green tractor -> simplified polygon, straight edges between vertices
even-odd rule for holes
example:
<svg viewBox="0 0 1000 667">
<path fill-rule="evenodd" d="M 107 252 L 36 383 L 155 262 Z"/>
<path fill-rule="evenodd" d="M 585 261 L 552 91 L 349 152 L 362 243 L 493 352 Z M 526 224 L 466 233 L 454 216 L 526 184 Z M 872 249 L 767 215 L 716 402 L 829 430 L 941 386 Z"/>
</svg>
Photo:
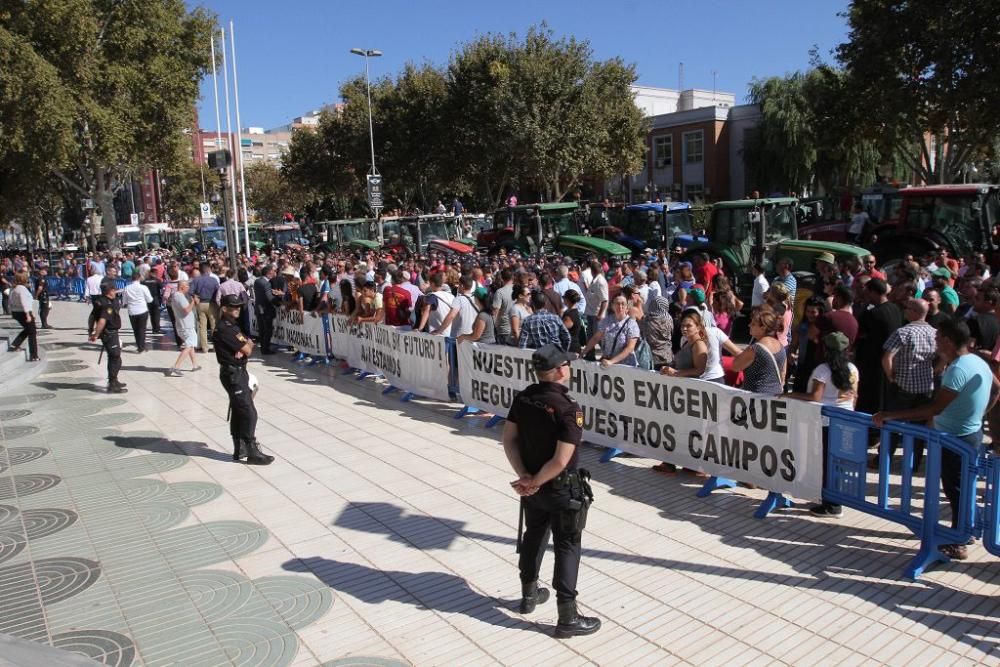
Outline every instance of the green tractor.
<svg viewBox="0 0 1000 667">
<path fill-rule="evenodd" d="M 631 255 L 631 250 L 617 243 L 589 236 L 581 233 L 586 226 L 585 222 L 586 211 L 574 202 L 562 203 L 547 203 L 524 205 L 499 209 L 494 214 L 492 230 L 486 230 L 477 235 L 478 246 L 493 252 L 503 249 L 508 252 L 516 250 L 526 254 L 533 254 L 554 252 L 581 258 L 593 255 L 603 259 L 628 259 Z"/>
<path fill-rule="evenodd" d="M 774 262 L 781 258 L 791 258 L 796 274 L 805 277 L 813 274 L 817 257 L 822 253 L 831 253 L 838 261 L 866 256 L 868 251 L 857 246 L 834 242 L 798 240 L 798 200 L 794 198 L 766 198 L 729 201 L 715 203 L 712 208 L 707 230 L 708 241 L 692 243 L 686 254 L 687 258 L 696 253 L 705 253 L 711 258 L 721 258 L 726 274 L 734 284 L 734 288 L 744 303 L 749 307 L 753 285 L 752 266 L 759 261 L 768 275 L 774 272 Z"/>
<path fill-rule="evenodd" d="M 362 218 L 327 221 L 316 223 L 315 227 L 320 230 L 325 229 L 326 235 L 326 241 L 317 246 L 316 251 L 331 252 L 338 250 L 363 251 L 378 250 L 379 246 L 377 241 L 371 239 L 371 220 Z"/>
</svg>

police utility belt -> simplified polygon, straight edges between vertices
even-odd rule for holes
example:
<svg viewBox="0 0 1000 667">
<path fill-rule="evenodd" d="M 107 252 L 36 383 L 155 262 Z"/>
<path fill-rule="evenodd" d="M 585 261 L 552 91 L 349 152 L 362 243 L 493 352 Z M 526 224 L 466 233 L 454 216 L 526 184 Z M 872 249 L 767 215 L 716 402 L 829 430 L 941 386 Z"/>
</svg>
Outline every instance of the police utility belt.
<svg viewBox="0 0 1000 667">
<path fill-rule="evenodd" d="M 559 475 L 542 486 L 541 490 L 561 491 L 567 488 L 569 492 L 569 500 L 567 509 L 559 513 L 558 520 L 561 531 L 568 534 L 580 533 L 585 529 L 589 508 L 594 498 L 590 482 L 591 476 L 588 470 L 584 469 L 563 470 Z M 524 522 L 524 499 L 521 500 L 516 552 L 520 554 Z"/>
</svg>

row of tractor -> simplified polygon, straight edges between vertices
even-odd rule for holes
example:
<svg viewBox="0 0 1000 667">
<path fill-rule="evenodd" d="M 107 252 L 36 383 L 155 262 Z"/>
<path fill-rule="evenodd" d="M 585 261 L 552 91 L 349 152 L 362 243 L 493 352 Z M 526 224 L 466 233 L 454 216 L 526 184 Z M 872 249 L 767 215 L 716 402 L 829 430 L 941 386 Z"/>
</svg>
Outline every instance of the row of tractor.
<svg viewBox="0 0 1000 667">
<path fill-rule="evenodd" d="M 307 239 L 297 223 L 247 225 L 251 250 L 308 246 L 316 252 L 388 250 L 397 258 L 425 257 L 433 253 L 459 258 L 473 254 L 563 255 L 583 260 L 590 257 L 621 261 L 662 249 L 687 257 L 699 252 L 721 261 L 727 274 L 741 287 L 749 287 L 752 267 L 759 263 L 768 271 L 778 257 L 792 258 L 796 271 L 813 272 L 817 256 L 828 252 L 841 261 L 874 253 L 882 265 L 911 255 L 917 258 L 944 247 L 954 256 L 967 256 L 974 252 L 992 253 L 997 250 L 1000 225 L 1000 186 L 975 184 L 902 188 L 874 187 L 845 203 L 830 204 L 829 200 L 777 197 L 720 202 L 699 208 L 685 203 L 648 203 L 625 206 L 583 202 L 543 203 L 504 207 L 486 215 L 427 215 L 323 221 L 311 224 L 312 237 Z M 198 250 L 226 247 L 224 227 L 203 227 L 195 229 L 146 229 L 124 229 L 123 245 Z M 855 209 L 858 203 L 865 212 L 866 224 L 859 234 L 852 233 L 850 215 L 836 214 L 837 209 Z"/>
</svg>

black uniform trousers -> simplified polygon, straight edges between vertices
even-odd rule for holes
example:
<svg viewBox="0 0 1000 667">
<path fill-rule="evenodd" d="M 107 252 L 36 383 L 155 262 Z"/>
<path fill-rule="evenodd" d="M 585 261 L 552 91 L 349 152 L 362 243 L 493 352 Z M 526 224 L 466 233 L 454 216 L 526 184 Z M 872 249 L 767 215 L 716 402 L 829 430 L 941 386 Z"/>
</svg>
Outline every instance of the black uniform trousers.
<svg viewBox="0 0 1000 667">
<path fill-rule="evenodd" d="M 275 316 L 274 311 L 260 311 L 257 316 L 258 336 L 260 347 L 262 353 L 269 353 L 272 351 L 271 344 L 273 333 L 273 323 Z"/>
<path fill-rule="evenodd" d="M 160 283 L 154 280 L 142 282 L 149 290 L 154 301 L 149 305 L 149 319 L 151 326 L 152 333 L 160 333 L 160 310 L 161 296 Z"/>
<path fill-rule="evenodd" d="M 122 365 L 121 356 L 121 347 L 118 329 L 111 330 L 105 329 L 102 333 L 100 339 L 102 343 L 107 360 L 108 378 L 109 382 L 114 382 L 118 380 L 118 375 Z"/>
<path fill-rule="evenodd" d="M 38 357 L 37 334 L 37 323 L 34 316 L 29 323 L 26 312 L 21 311 L 12 311 L 12 317 L 21 325 L 22 330 L 11 343 L 11 347 L 19 347 L 27 337 L 29 345 L 29 356 L 33 359 Z"/>
<path fill-rule="evenodd" d="M 129 318 L 132 328 L 138 350 L 141 352 L 146 350 L 146 343 L 147 323 L 149 319 L 149 312 L 136 315 L 129 314 Z"/>
<path fill-rule="evenodd" d="M 578 595 L 576 589 L 581 553 L 581 532 L 566 533 L 561 529 L 560 514 L 569 510 L 570 496 L 568 488 L 557 490 L 545 487 L 535 494 L 523 498 L 525 531 L 522 539 L 519 565 L 521 582 L 526 583 L 537 581 L 551 532 L 553 539 L 555 559 L 552 583 L 558 602 L 574 601 Z"/>
<path fill-rule="evenodd" d="M 49 299 L 47 296 L 43 299 L 39 299 L 39 317 L 43 328 L 48 328 L 48 318 L 50 311 L 50 304 Z"/>
<path fill-rule="evenodd" d="M 249 386 L 249 376 L 245 366 L 220 365 L 220 382 L 229 396 L 230 416 L 230 432 L 233 439 L 254 440 L 258 415 L 253 400 L 252 392 Z"/>
</svg>

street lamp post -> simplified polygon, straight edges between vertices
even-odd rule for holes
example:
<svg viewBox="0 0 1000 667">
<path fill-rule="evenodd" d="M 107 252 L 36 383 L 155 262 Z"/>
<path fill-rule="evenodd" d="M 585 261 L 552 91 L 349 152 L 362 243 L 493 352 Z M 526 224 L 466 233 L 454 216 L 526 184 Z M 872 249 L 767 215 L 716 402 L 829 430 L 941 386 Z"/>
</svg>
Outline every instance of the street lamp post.
<svg viewBox="0 0 1000 667">
<path fill-rule="evenodd" d="M 367 96 L 371 157 L 371 168 L 369 173 L 372 175 L 378 175 L 379 173 L 376 168 L 375 160 L 373 130 L 372 109 L 370 89 L 369 58 L 383 56 L 382 51 L 375 49 L 369 49 L 351 48 L 351 53 L 365 58 L 366 89 Z M 380 213 L 381 209 L 377 209 L 376 214 L 378 219 L 379 239 L 380 245 L 384 243 L 384 239 L 383 228 L 380 217 Z"/>
</svg>

